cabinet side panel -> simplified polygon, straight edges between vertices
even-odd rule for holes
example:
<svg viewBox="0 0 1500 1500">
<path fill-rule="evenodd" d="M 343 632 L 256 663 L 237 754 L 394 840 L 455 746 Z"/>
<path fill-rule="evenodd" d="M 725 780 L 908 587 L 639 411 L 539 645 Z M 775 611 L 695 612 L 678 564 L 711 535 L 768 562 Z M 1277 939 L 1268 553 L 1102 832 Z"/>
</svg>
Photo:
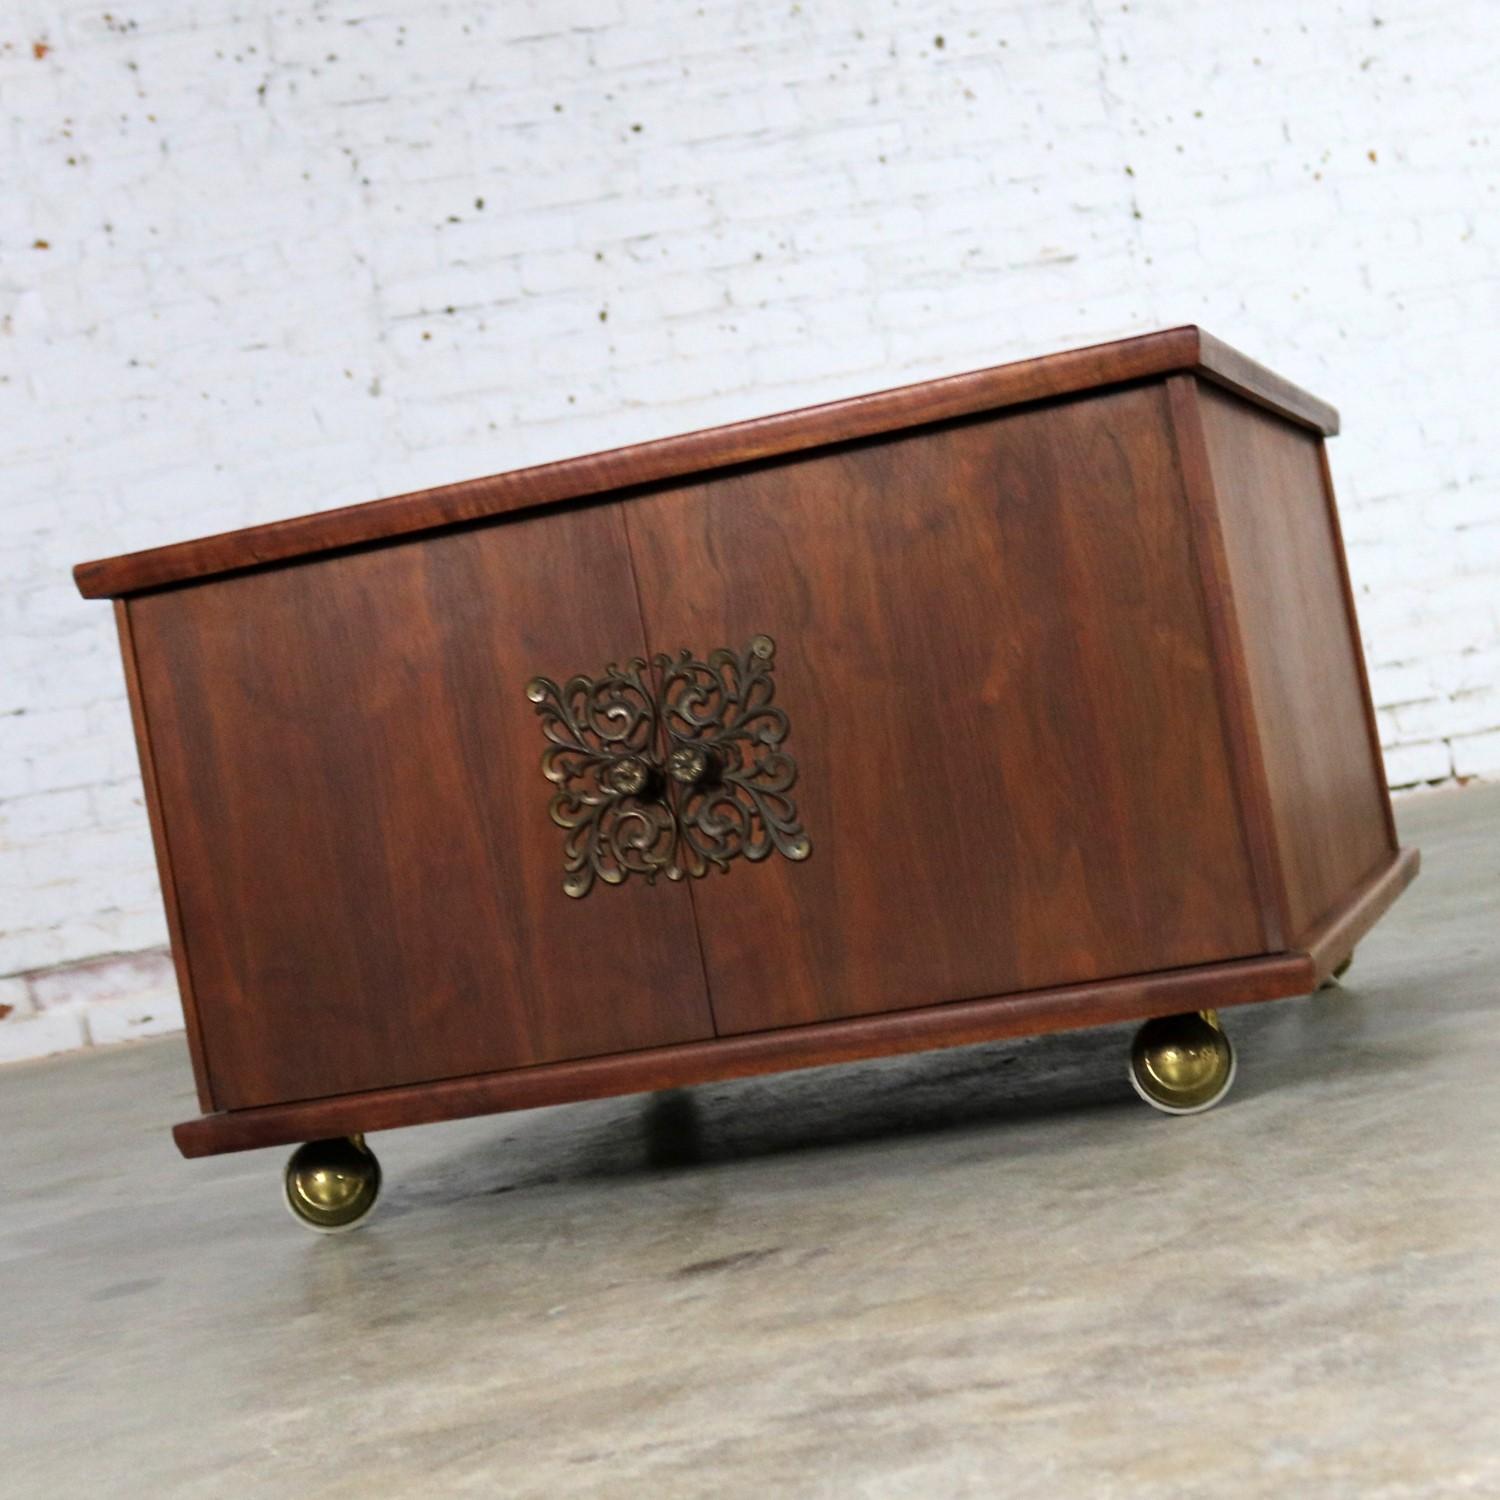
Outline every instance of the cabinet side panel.
<svg viewBox="0 0 1500 1500">
<path fill-rule="evenodd" d="M 1359 637 L 1344 584 L 1342 551 L 1325 482 L 1320 437 L 1209 387 L 1200 387 L 1199 400 L 1286 890 L 1290 941 L 1296 942 L 1394 852 L 1387 795 L 1377 747 L 1371 739 Z"/>
<path fill-rule="evenodd" d="M 633 500 L 625 509 L 652 648 L 701 654 L 766 633 L 776 640 L 776 701 L 790 716 L 788 747 L 800 767 L 795 791 L 813 850 L 806 862 L 741 863 L 692 887 L 719 1029 L 738 1032 L 1223 960 L 1265 951 L 1258 899 L 1242 834 L 1164 391 L 1153 385 L 834 449 Z"/>
<path fill-rule="evenodd" d="M 554 787 L 541 773 L 546 740 L 525 686 L 534 674 L 563 680 L 642 653 L 641 624 L 618 507 L 604 506 L 479 528 L 138 597 L 130 606 L 189 955 L 220 1109 L 341 1094 L 702 1038 L 713 1034 L 688 893 L 679 886 L 637 880 L 572 900 L 562 891 L 564 834 L 548 816 Z"/>
<path fill-rule="evenodd" d="M 1216 660 L 1220 705 L 1238 796 L 1239 810 L 1258 890 L 1265 934 L 1271 952 L 1287 947 L 1289 924 L 1276 830 L 1271 817 L 1269 793 L 1227 558 L 1214 495 L 1214 485 L 1198 400 L 1199 382 L 1189 375 L 1173 375 L 1166 380 L 1175 441 L 1179 455 L 1205 613 Z"/>
</svg>

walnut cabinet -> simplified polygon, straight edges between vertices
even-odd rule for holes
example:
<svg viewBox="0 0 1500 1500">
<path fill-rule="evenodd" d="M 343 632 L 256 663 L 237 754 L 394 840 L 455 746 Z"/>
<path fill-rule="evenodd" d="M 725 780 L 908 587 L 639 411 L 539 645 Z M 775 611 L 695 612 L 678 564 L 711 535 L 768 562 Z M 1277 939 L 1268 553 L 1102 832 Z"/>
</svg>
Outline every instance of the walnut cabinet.
<svg viewBox="0 0 1500 1500">
<path fill-rule="evenodd" d="M 1316 988 L 1416 871 L 1394 832 L 1324 452 L 1336 412 L 1194 328 L 1184 328 L 94 563 L 75 570 L 82 593 L 114 602 L 202 1114 L 175 1127 L 184 1154 L 350 1137 L 391 1126 L 1104 1022 L 1210 1014 Z M 1169 1052 L 1165 1077 L 1196 1043 L 1158 1035 Z"/>
</svg>

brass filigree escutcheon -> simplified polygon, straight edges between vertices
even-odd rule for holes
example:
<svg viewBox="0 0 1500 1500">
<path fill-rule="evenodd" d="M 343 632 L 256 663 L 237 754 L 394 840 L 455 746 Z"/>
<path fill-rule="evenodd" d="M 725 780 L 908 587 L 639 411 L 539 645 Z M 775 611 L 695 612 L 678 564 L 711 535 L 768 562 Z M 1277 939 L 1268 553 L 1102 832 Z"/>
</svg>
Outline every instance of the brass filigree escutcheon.
<svg viewBox="0 0 1500 1500">
<path fill-rule="evenodd" d="M 785 710 L 773 704 L 774 642 L 757 634 L 740 653 L 722 647 L 700 661 L 685 648 L 675 657 L 665 654 L 607 666 L 599 679 L 578 675 L 561 684 L 538 676 L 526 687 L 549 743 L 542 760 L 543 773 L 555 786 L 550 816 L 564 831 L 564 892 L 582 898 L 597 881 L 616 886 L 632 875 L 677 880 L 726 869 L 737 856 L 758 862 L 776 851 L 793 860 L 806 859 L 812 850 L 790 793 L 798 775 L 795 761 L 783 747 L 790 727 Z"/>
</svg>

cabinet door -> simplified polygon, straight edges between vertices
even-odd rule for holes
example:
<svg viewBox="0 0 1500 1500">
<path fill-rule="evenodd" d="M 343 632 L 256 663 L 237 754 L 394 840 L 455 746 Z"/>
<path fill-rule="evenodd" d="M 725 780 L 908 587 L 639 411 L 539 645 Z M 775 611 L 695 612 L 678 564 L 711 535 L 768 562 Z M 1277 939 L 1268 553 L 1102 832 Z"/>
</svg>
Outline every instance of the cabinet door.
<svg viewBox="0 0 1500 1500">
<path fill-rule="evenodd" d="M 1229 766 L 1187 516 L 1161 387 L 1146 387 L 829 449 L 633 500 L 625 514 L 652 649 L 739 647 L 758 632 L 775 639 L 776 702 L 788 713 L 798 804 L 813 850 L 806 862 L 737 863 L 692 885 L 717 1028 L 738 1032 L 1225 959 L 1265 949 Z"/>
<path fill-rule="evenodd" d="M 619 507 L 601 506 L 456 532 L 136 597 L 128 607 L 213 1101 L 221 1108 L 252 1106 L 672 1043 L 713 1034 L 687 890 L 634 880 L 581 902 L 563 894 L 563 834 L 549 819 L 550 785 L 540 771 L 544 739 L 525 685 L 536 673 L 564 677 L 643 652 L 640 619 Z"/>
</svg>

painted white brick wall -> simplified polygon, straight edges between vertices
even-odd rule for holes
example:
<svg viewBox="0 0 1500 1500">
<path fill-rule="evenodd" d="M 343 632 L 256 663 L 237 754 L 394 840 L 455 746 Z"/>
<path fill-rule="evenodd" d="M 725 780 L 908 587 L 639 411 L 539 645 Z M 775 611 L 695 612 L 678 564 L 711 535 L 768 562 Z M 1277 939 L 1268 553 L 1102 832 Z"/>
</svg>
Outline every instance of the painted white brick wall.
<svg viewBox="0 0 1500 1500">
<path fill-rule="evenodd" d="M 1500 774 L 1500 498 L 1493 397 L 1500 311 L 1500 70 L 1491 0 L 1384 0 L 1330 5 L 1034 0 L 685 4 L 667 0 L 104 0 L 9 0 L 0 22 L 0 976 L 158 946 L 164 935 L 109 609 L 77 600 L 66 573 L 75 560 L 369 498 L 1191 319 L 1339 403 L 1348 433 L 1331 449 L 1393 784 Z M 0 981 L 0 1004 L 58 1012 L 43 979 Z"/>
</svg>

